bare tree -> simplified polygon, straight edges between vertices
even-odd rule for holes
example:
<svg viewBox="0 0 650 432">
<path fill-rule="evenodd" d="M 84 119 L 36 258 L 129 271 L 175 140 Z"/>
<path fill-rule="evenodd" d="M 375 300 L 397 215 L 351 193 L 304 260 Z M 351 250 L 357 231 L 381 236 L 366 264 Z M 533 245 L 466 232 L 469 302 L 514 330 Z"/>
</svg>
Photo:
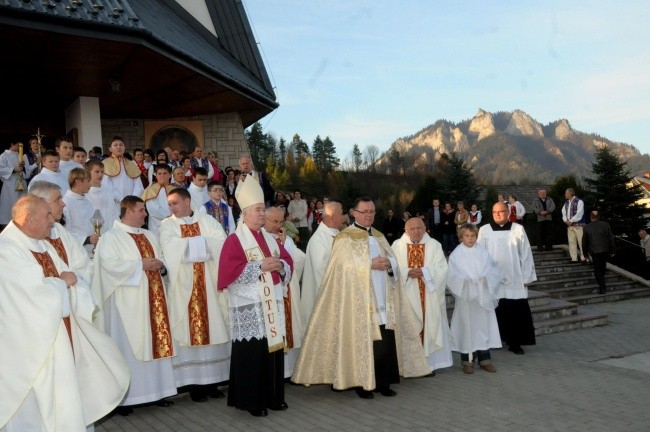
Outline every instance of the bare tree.
<svg viewBox="0 0 650 432">
<path fill-rule="evenodd" d="M 367 145 L 363 153 L 364 154 L 366 163 L 369 170 L 374 171 L 375 169 L 375 162 L 377 161 L 379 154 L 379 148 L 375 145 Z"/>
</svg>

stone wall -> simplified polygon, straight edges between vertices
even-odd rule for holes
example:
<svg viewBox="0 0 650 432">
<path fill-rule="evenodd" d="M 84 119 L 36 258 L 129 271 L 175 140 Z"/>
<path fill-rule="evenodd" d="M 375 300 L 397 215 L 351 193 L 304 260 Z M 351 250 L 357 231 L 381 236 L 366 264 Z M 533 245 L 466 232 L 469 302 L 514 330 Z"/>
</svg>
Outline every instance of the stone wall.
<svg viewBox="0 0 650 432">
<path fill-rule="evenodd" d="M 217 114 L 174 118 L 166 120 L 172 121 L 185 120 L 201 120 L 203 126 L 204 140 L 204 153 L 211 151 L 216 152 L 220 159 L 220 168 L 230 165 L 238 168 L 238 160 L 240 155 L 249 153 L 241 121 L 237 113 Z M 150 143 L 145 143 L 144 126 L 144 119 L 102 119 L 102 139 L 105 153 L 107 150 L 107 146 L 113 136 L 117 135 L 123 137 L 128 151 L 138 147 L 147 148 Z"/>
</svg>

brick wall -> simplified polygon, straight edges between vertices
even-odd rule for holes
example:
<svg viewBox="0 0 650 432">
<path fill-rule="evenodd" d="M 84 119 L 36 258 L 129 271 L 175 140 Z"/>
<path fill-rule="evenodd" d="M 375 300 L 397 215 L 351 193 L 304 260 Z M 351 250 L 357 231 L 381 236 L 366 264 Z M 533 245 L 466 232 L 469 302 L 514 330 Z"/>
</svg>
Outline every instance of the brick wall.
<svg viewBox="0 0 650 432">
<path fill-rule="evenodd" d="M 226 113 L 218 114 L 173 118 L 167 120 L 201 120 L 203 126 L 204 140 L 204 152 L 215 151 L 220 159 L 220 168 L 230 165 L 238 168 L 238 160 L 240 155 L 249 153 L 241 122 L 237 113 Z M 106 152 L 106 146 L 114 135 L 123 136 L 128 152 L 137 147 L 146 148 L 144 133 L 144 119 L 102 119 L 102 141 Z"/>
</svg>

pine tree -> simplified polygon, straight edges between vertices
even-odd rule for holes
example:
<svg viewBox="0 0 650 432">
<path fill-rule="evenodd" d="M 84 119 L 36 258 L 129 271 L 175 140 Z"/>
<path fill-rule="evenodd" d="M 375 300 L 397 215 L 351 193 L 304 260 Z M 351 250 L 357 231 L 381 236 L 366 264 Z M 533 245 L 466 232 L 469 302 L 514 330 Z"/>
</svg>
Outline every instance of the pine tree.
<svg viewBox="0 0 650 432">
<path fill-rule="evenodd" d="M 324 151 L 323 141 L 319 135 L 317 135 L 312 145 L 312 154 L 313 160 L 317 169 L 322 172 L 326 172 L 326 157 Z"/>
<path fill-rule="evenodd" d="M 279 141 L 278 150 L 278 164 L 283 168 L 285 167 L 286 161 L 286 142 L 285 140 L 282 136 Z"/>
<path fill-rule="evenodd" d="M 587 214 L 594 209 L 600 211 L 603 219 L 608 220 L 615 234 L 634 234 L 642 225 L 642 217 L 645 209 L 637 203 L 644 196 L 640 185 L 627 186 L 633 178 L 627 166 L 627 162 L 623 161 L 605 145 L 595 151 L 595 161 L 592 166 L 593 177 L 585 177 L 584 180 L 589 190 L 585 202 L 585 210 Z"/>
<path fill-rule="evenodd" d="M 325 192 L 325 188 L 322 182 L 322 177 L 318 170 L 312 157 L 307 157 L 302 168 L 300 170 L 300 174 L 301 186 L 304 191 L 302 195 L 307 196 L 309 195 L 313 196 L 322 196 Z"/>
<path fill-rule="evenodd" d="M 458 201 L 463 201 L 468 209 L 472 202 L 477 202 L 479 194 L 479 188 L 475 177 L 471 168 L 465 163 L 464 159 L 453 152 L 446 164 L 443 177 L 445 194 L 444 199 L 454 203 Z"/>
<path fill-rule="evenodd" d="M 334 144 L 327 135 L 323 142 L 323 151 L 325 158 L 325 172 L 329 172 L 335 169 L 340 165 L 340 161 L 338 157 L 336 157 L 336 148 Z"/>
<path fill-rule="evenodd" d="M 265 161 L 267 150 L 267 142 L 265 134 L 263 133 L 261 124 L 256 121 L 245 133 L 252 161 L 256 169 L 264 169 Z"/>
<path fill-rule="evenodd" d="M 355 171 L 359 171 L 362 164 L 363 163 L 362 154 L 358 146 L 359 145 L 355 143 L 353 147 L 352 153 L 354 168 L 355 166 Z"/>
<path fill-rule="evenodd" d="M 296 133 L 293 137 L 291 145 L 293 150 L 296 163 L 296 167 L 297 166 L 299 170 L 303 165 L 307 157 L 310 156 L 309 146 L 302 140 L 300 136 Z"/>
</svg>

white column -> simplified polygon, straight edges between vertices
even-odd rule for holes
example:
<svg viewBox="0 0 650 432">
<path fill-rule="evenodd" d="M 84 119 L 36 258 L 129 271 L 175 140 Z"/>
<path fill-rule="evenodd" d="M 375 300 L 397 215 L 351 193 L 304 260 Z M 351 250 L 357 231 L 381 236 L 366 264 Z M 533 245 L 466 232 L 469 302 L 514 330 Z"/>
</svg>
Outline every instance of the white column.
<svg viewBox="0 0 650 432">
<path fill-rule="evenodd" d="M 99 146 L 103 148 L 102 144 L 101 123 L 99 99 L 100 98 L 81 96 L 66 108 L 65 112 L 66 120 L 66 131 L 76 128 L 78 132 L 79 145 L 88 151 L 95 146 Z"/>
</svg>

